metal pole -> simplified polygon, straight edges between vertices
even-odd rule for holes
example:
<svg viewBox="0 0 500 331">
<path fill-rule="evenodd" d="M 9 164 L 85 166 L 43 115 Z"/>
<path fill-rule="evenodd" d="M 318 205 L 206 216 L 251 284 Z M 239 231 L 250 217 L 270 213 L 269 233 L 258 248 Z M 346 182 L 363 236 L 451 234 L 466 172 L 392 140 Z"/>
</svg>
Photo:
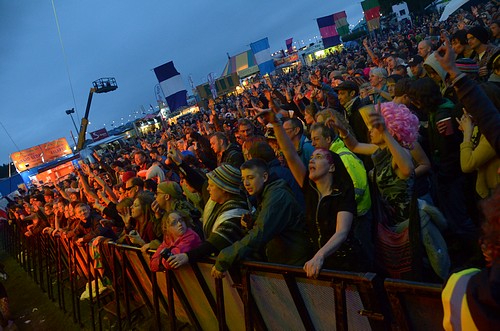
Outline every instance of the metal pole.
<svg viewBox="0 0 500 331">
<path fill-rule="evenodd" d="M 70 115 L 70 116 L 74 125 L 77 135 L 79 134 L 79 132 L 73 117 L 71 112 Z"/>
<path fill-rule="evenodd" d="M 77 142 L 73 133 L 72 134 L 72 130 L 70 130 L 70 133 L 72 138 L 74 142 L 75 148 L 77 146 Z"/>
</svg>

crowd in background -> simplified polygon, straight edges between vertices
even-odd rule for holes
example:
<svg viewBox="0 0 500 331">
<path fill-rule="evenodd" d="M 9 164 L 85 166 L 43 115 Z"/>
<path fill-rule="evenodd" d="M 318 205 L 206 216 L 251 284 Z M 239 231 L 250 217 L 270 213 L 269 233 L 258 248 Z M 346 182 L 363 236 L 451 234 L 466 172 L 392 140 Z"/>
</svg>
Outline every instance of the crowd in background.
<svg viewBox="0 0 500 331">
<path fill-rule="evenodd" d="M 238 261 L 249 259 L 304 267 L 308 277 L 316 277 L 322 269 L 375 272 L 389 277 L 442 283 L 455 270 L 474 267 L 489 271 L 498 268 L 499 236 L 498 211 L 491 211 L 485 222 L 480 206 L 490 199 L 498 201 L 500 158 L 500 20 L 497 3 L 487 2 L 468 12 L 460 10 L 444 22 L 437 22 L 437 16 L 420 17 L 411 25 L 363 40 L 359 48 L 347 49 L 314 62 L 312 66 L 296 66 L 289 73 L 263 77 L 251 84 L 243 93 L 212 100 L 198 113 L 180 118 L 176 123 L 142 137 L 125 142 L 119 147 L 94 152 L 95 163 L 81 162 L 74 175 L 55 184 L 24 192 L 9 204 L 9 219 L 18 223 L 26 236 L 50 235 L 93 246 L 110 241 L 141 247 L 142 252 L 155 251 L 151 259 L 152 271 L 175 269 L 204 257 L 215 256 L 212 276 L 221 277 Z M 481 236 L 481 226 L 488 226 L 488 237 Z"/>
</svg>

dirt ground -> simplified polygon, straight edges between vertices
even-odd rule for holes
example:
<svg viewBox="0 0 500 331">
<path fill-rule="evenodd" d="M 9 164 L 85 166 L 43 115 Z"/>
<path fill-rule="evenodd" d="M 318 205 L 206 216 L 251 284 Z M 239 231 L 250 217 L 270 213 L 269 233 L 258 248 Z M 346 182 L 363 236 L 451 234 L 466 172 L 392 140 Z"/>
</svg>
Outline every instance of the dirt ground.
<svg viewBox="0 0 500 331">
<path fill-rule="evenodd" d="M 4 251 L 0 249 L 0 260 L 5 266 L 5 270 L 8 275 L 8 279 L 2 282 L 7 291 L 13 323 L 14 325 L 4 328 L 4 330 L 35 330 L 39 331 L 50 330 L 78 330 L 81 328 L 76 324 L 74 324 L 71 316 L 66 314 L 58 307 L 57 302 L 53 302 L 48 298 L 47 294 L 42 291 L 21 267 L 14 258 L 9 255 Z"/>
</svg>

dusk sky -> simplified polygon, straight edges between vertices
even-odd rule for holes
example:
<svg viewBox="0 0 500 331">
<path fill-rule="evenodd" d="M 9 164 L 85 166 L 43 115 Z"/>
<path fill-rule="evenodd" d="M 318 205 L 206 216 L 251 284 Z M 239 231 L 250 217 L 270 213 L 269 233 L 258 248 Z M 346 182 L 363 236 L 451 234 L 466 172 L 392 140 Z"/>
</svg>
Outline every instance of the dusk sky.
<svg viewBox="0 0 500 331">
<path fill-rule="evenodd" d="M 337 0 L 321 1 L 280 0 L 266 1 L 213 1 L 191 0 L 182 1 L 152 0 L 139 1 L 125 0 L 22 0 L 0 0 L 0 93 L 1 97 L 0 128 L 0 164 L 8 163 L 10 153 L 63 137 L 72 145 L 70 130 L 75 131 L 70 117 L 64 110 L 75 108 L 74 118 L 78 127 L 84 114 L 91 83 L 100 77 L 115 77 L 118 87 L 116 91 L 104 94 L 95 94 L 90 111 L 88 133 L 106 126 L 109 131 L 113 120 L 117 126 L 141 113 L 141 107 L 156 106 L 154 87 L 158 83 L 152 69 L 171 60 L 183 77 L 187 91 L 192 94 L 187 77 L 191 76 L 195 86 L 205 82 L 208 74 L 212 72 L 218 77 L 223 70 L 227 60 L 227 54 L 235 55 L 248 49 L 251 42 L 268 36 L 272 52 L 284 48 L 286 39 L 293 37 L 294 41 L 307 43 L 319 34 L 316 19 L 345 9 L 349 24 L 356 24 L 362 16 L 360 1 Z M 56 9 L 62 41 L 61 45 L 52 3 Z"/>
</svg>

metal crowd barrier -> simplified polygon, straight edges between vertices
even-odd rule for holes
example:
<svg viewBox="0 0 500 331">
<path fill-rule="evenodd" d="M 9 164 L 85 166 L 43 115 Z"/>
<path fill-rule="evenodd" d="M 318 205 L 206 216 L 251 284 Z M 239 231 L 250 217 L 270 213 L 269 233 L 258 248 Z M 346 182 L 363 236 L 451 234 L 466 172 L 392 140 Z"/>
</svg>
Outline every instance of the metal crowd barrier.
<svg viewBox="0 0 500 331">
<path fill-rule="evenodd" d="M 135 247 L 110 243 L 98 244 L 101 268 L 96 266 L 96 261 L 88 245 L 79 246 L 70 241 L 44 234 L 26 238 L 15 222 L 9 225 L 4 222 L 2 236 L 4 249 L 18 260 L 20 265 L 48 296 L 53 301 L 78 324 L 86 329 L 99 330 L 107 329 L 128 330 L 138 323 L 151 322 L 153 328 L 159 330 L 176 330 L 188 325 L 197 330 L 381 330 L 417 330 L 425 323 L 425 329 L 441 330 L 442 310 L 435 307 L 440 300 L 440 289 L 439 285 L 389 280 L 382 280 L 372 273 L 355 273 L 323 270 L 317 279 L 308 279 L 301 268 L 257 262 L 245 262 L 232 270 L 223 279 L 215 280 L 209 275 L 214 261 L 210 259 L 183 267 L 178 270 L 154 273 L 150 271 L 149 264 L 151 253 L 145 254 Z M 94 291 L 105 275 L 111 282 L 111 286 L 103 291 Z M 80 296 L 88 288 L 89 299 L 80 301 Z"/>
</svg>

